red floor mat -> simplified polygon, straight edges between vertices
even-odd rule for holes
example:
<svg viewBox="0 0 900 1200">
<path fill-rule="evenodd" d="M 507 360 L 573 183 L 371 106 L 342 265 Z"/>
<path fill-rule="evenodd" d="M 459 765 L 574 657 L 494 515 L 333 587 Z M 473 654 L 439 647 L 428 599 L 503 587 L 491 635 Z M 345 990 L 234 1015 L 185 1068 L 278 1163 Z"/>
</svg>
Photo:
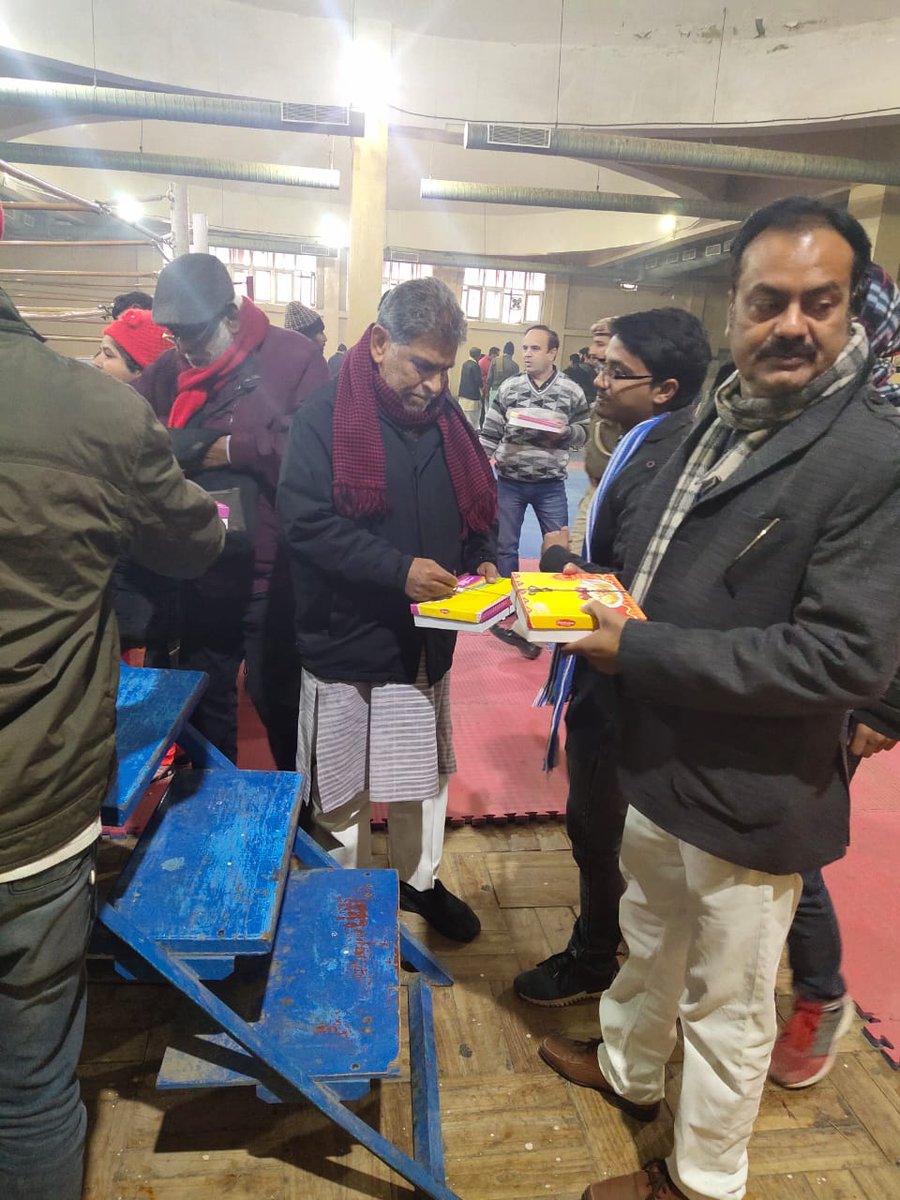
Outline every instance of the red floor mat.
<svg viewBox="0 0 900 1200">
<path fill-rule="evenodd" d="M 451 682 L 454 741 L 459 768 L 451 783 L 447 817 L 455 823 L 523 819 L 564 813 L 567 786 L 564 764 L 547 777 L 541 768 L 550 715 L 548 709 L 532 709 L 532 701 L 544 681 L 550 657 L 546 652 L 532 662 L 488 633 L 459 635 Z M 253 707 L 241 689 L 239 766 L 245 769 L 271 769 L 273 765 L 262 727 Z M 376 806 L 375 820 L 384 820 L 386 806 Z"/>
<path fill-rule="evenodd" d="M 852 798 L 851 845 L 845 858 L 826 869 L 825 875 L 839 919 L 843 943 L 844 961 L 843 969 L 849 991 L 862 1015 L 871 1021 L 864 1031 L 893 1067 L 900 1070 L 900 888 L 897 881 L 897 851 L 900 846 L 900 750 L 878 755 L 862 764 L 853 781 Z"/>
<path fill-rule="evenodd" d="M 531 703 L 545 680 L 551 655 L 545 652 L 537 660 L 526 660 L 518 651 L 487 634 L 459 635 L 452 676 L 452 710 L 458 771 L 451 781 L 448 810 L 450 820 L 479 822 L 488 819 L 513 819 L 564 813 L 567 785 L 564 765 L 547 775 L 541 769 L 550 717 L 549 709 L 534 709 Z"/>
</svg>

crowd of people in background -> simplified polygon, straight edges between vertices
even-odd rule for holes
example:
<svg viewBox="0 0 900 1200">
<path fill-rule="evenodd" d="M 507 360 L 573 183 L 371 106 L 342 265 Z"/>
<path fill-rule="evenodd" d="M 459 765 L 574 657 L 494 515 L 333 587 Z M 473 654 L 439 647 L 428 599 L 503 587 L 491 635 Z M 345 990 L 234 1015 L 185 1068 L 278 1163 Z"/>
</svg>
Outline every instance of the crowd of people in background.
<svg viewBox="0 0 900 1200">
<path fill-rule="evenodd" d="M 210 682 L 192 722 L 227 758 L 238 761 L 238 672 L 242 665 L 277 768 L 302 771 L 306 827 L 345 868 L 369 865 L 370 804 L 388 804 L 390 858 L 400 877 L 400 905 L 459 943 L 480 935 L 478 915 L 439 879 L 449 779 L 455 768 L 449 689 L 456 635 L 414 626 L 409 604 L 447 596 L 466 572 L 492 581 L 517 569 L 524 512 L 533 508 L 544 538 L 540 568 L 554 572 L 615 571 L 648 615 L 638 622 L 591 603 L 595 631 L 547 661 L 567 708 L 568 830 L 580 879 L 580 910 L 566 947 L 514 979 L 521 1001 L 547 1007 L 599 1001 L 598 1037 L 582 1043 L 551 1035 L 538 1050 L 548 1068 L 642 1122 L 656 1119 L 679 1022 L 685 1056 L 672 1153 L 632 1174 L 590 1184 L 589 1200 L 741 1200 L 747 1183 L 747 1146 L 767 1074 L 787 1088 L 812 1086 L 827 1074 L 852 1010 L 841 973 L 840 933 L 820 870 L 848 846 L 848 778 L 861 758 L 891 748 L 900 733 L 900 570 L 893 552 L 900 509 L 900 393 L 890 361 L 900 346 L 900 297 L 858 222 L 841 210 L 797 196 L 753 213 L 732 242 L 728 365 L 712 387 L 710 338 L 695 315 L 672 307 L 598 318 L 589 343 L 559 368 L 560 334 L 543 323 L 523 329 L 521 345 L 468 349 L 455 398 L 447 382 L 468 328 L 455 294 L 438 279 L 411 280 L 386 293 L 361 338 L 328 358 L 322 314 L 292 301 L 278 329 L 211 254 L 185 254 L 161 270 L 154 293 L 116 297 L 91 372 L 52 353 L 0 290 L 0 512 L 5 631 L 0 643 L 0 746 L 10 799 L 0 805 L 0 1181 L 11 1200 L 78 1200 L 86 1126 L 75 1074 L 84 1020 L 84 960 L 91 919 L 100 806 L 111 781 L 117 656 L 143 649 L 145 663 L 204 671 Z M 779 1036 L 774 1011 L 775 974 L 786 942 L 794 975 L 794 1010 Z M 571 523 L 565 484 L 572 454 L 584 451 L 588 486 Z M 495 635 L 531 658 L 543 652 L 508 626 Z"/>
</svg>

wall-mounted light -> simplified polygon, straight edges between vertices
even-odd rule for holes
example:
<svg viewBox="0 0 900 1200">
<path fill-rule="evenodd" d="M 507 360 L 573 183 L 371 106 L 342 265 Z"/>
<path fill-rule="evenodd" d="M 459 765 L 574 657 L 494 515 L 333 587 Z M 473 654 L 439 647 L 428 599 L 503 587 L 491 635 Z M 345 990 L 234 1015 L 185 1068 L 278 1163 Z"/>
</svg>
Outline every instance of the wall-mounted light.
<svg viewBox="0 0 900 1200">
<path fill-rule="evenodd" d="M 337 214 L 328 212 L 323 215 L 320 221 L 318 235 L 321 241 L 327 245 L 342 248 L 349 246 L 350 239 L 348 222 Z"/>
<path fill-rule="evenodd" d="M 678 217 L 674 214 L 668 213 L 660 217 L 659 224 L 660 232 L 666 235 L 670 235 L 676 231 L 678 223 Z"/>
<path fill-rule="evenodd" d="M 383 48 L 365 41 L 352 41 L 347 45 L 341 70 L 343 92 L 348 98 L 353 107 L 369 113 L 385 112 L 393 100 L 397 82 L 397 77 L 390 54 Z"/>
<path fill-rule="evenodd" d="M 618 287 L 623 290 L 630 291 L 637 291 L 639 287 L 639 282 L 627 280 L 618 280 Z"/>
<path fill-rule="evenodd" d="M 140 221 L 143 215 L 143 204 L 136 198 L 120 192 L 115 198 L 113 204 L 113 209 L 116 215 L 126 222 L 132 223 Z"/>
</svg>

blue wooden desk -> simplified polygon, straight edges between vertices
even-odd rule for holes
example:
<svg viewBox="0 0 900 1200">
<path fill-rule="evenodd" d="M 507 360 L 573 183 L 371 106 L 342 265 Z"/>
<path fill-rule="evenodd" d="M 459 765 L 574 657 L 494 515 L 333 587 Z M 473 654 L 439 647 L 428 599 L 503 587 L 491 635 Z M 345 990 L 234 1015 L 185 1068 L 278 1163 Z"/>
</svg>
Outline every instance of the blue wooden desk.
<svg viewBox="0 0 900 1200">
<path fill-rule="evenodd" d="M 260 1096 L 277 1102 L 306 1098 L 426 1195 L 438 1200 L 457 1200 L 445 1181 L 430 993 L 423 977 L 445 986 L 453 981 L 427 950 L 398 925 L 397 878 L 393 871 L 344 871 L 297 826 L 301 777 L 293 772 L 241 772 L 186 723 L 207 682 L 200 673 L 123 667 L 118 700 L 118 775 L 103 811 L 105 820 L 120 826 L 136 807 L 170 744 L 177 740 L 194 764 L 193 771 L 178 772 L 152 817 L 99 920 L 117 940 L 116 960 L 133 977 L 148 971 L 169 981 L 212 1022 L 172 1057 L 160 1083 L 170 1086 L 257 1085 Z M 399 954 L 423 973 L 408 989 L 414 1156 L 410 1157 L 344 1107 L 343 1100 L 360 1096 L 372 1080 L 396 1076 L 399 1047 Z M 258 1019 L 249 1022 L 203 982 L 230 977 L 237 956 L 252 956 L 263 970 Z M 291 851 L 311 868 L 327 868 L 290 870 Z"/>
<path fill-rule="evenodd" d="M 116 749 L 118 760 L 117 775 L 101 810 L 101 819 L 106 826 L 122 826 L 132 814 L 153 778 L 169 747 L 175 743 L 206 688 L 208 678 L 201 672 L 130 667 L 122 663 L 117 701 Z"/>
</svg>

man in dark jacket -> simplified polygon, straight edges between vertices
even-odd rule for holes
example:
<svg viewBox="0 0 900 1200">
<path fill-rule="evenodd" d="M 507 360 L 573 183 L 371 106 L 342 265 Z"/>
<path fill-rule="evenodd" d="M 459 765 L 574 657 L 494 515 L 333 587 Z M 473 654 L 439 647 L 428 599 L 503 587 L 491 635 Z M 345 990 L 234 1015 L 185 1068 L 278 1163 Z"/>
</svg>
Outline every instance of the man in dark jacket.
<svg viewBox="0 0 900 1200">
<path fill-rule="evenodd" d="M 229 507 L 227 547 L 214 567 L 185 588 L 182 597 L 179 666 L 207 673 L 210 685 L 192 719 L 195 727 L 234 762 L 237 758 L 237 671 L 243 658 L 247 667 L 247 690 L 265 726 L 277 768 L 294 769 L 300 665 L 290 649 L 291 603 L 287 569 L 278 554 L 278 535 L 274 504 L 281 459 L 291 418 L 302 401 L 328 377 L 321 349 L 303 335 L 273 327 L 264 313 L 246 298 L 238 303 L 226 267 L 213 255 L 188 253 L 162 270 L 154 296 L 153 319 L 170 330 L 176 346 L 150 366 L 134 385 L 169 428 L 176 457 L 187 475 Z"/>
<path fill-rule="evenodd" d="M 462 365 L 459 384 L 459 396 L 460 406 L 475 429 L 480 429 L 483 411 L 482 405 L 483 391 L 483 381 L 479 361 L 481 357 L 481 349 L 473 346 L 469 351 L 468 357 Z"/>
<path fill-rule="evenodd" d="M 383 297 L 376 321 L 350 351 L 339 378 L 303 406 L 293 424 L 277 501 L 294 571 L 298 647 L 304 665 L 298 741 L 298 768 L 311 778 L 309 816 L 314 837 L 346 867 L 369 865 L 370 802 L 388 803 L 391 860 L 400 877 L 401 908 L 418 913 L 447 937 L 467 942 L 481 930 L 476 914 L 438 880 L 449 776 L 455 768 L 450 717 L 449 676 L 456 635 L 414 626 L 409 604 L 449 595 L 460 572 L 496 579 L 496 492 L 492 474 L 474 431 L 447 390 L 447 376 L 466 331 L 466 320 L 448 287 L 433 278 L 404 282 Z"/>
<path fill-rule="evenodd" d="M 594 373 L 586 368 L 580 355 L 576 353 L 569 356 L 569 365 L 564 372 L 568 377 L 581 386 L 589 403 L 593 401 Z"/>
<path fill-rule="evenodd" d="M 684 1063 L 673 1154 L 635 1174 L 590 1185 L 591 1200 L 660 1196 L 740 1200 L 746 1188 L 747 1149 L 776 1035 L 774 991 L 777 968 L 801 888 L 800 874 L 842 856 L 848 840 L 849 804 L 844 740 L 846 713 L 882 695 L 900 659 L 900 569 L 895 550 L 900 508 L 900 414 L 867 385 L 870 352 L 863 328 L 851 320 L 851 302 L 870 255 L 870 240 L 854 218 L 811 199 L 777 201 L 749 217 L 732 244 L 731 348 L 738 372 L 720 388 L 649 490 L 628 535 L 624 578 L 649 620 L 623 621 L 610 610 L 592 606 L 598 630 L 572 647 L 598 671 L 621 677 L 620 785 L 629 804 L 620 858 L 626 885 L 619 916 L 630 956 L 599 1004 L 603 1043 L 549 1038 L 540 1051 L 551 1067 L 643 1121 L 656 1117 L 679 1019 L 684 1037 Z"/>
<path fill-rule="evenodd" d="M 485 379 L 484 395 L 485 401 L 485 410 L 489 406 L 501 384 L 508 378 L 512 378 L 521 372 L 518 364 L 513 357 L 515 350 L 514 344 L 509 341 L 504 344 L 502 356 L 496 347 L 491 349 L 491 361 Z"/>
<path fill-rule="evenodd" d="M 575 570 L 619 572 L 623 563 L 628 529 L 639 510 L 648 485 L 686 436 L 711 357 L 709 342 L 700 321 L 685 310 L 662 308 L 627 315 L 610 321 L 610 336 L 596 381 L 596 411 L 624 431 L 622 450 L 614 453 L 590 513 L 589 562 L 580 556 L 580 545 L 569 550 L 568 529 L 546 535 L 540 569 L 551 571 Z M 566 949 L 516 977 L 514 988 L 521 999 L 543 1006 L 561 1006 L 600 996 L 615 975 L 620 938 L 618 914 L 622 885 L 618 861 L 626 808 L 615 772 L 618 733 L 617 702 L 613 680 L 577 661 L 567 713 L 566 759 L 568 771 L 567 828 L 580 875 L 580 911 Z"/>
<path fill-rule="evenodd" d="M 225 535 L 213 501 L 185 478 L 173 458 L 168 437 L 145 402 L 127 386 L 45 348 L 0 289 L 0 587 L 3 632 L 0 638 L 0 1155 L 0 1194 L 7 1200 L 79 1200 L 86 1120 L 76 1077 L 85 1017 L 84 959 L 93 916 L 95 851 L 101 805 L 114 777 L 118 634 L 109 591 L 113 566 L 121 553 L 157 572 L 184 578 L 203 572 L 217 556 Z"/>
</svg>

